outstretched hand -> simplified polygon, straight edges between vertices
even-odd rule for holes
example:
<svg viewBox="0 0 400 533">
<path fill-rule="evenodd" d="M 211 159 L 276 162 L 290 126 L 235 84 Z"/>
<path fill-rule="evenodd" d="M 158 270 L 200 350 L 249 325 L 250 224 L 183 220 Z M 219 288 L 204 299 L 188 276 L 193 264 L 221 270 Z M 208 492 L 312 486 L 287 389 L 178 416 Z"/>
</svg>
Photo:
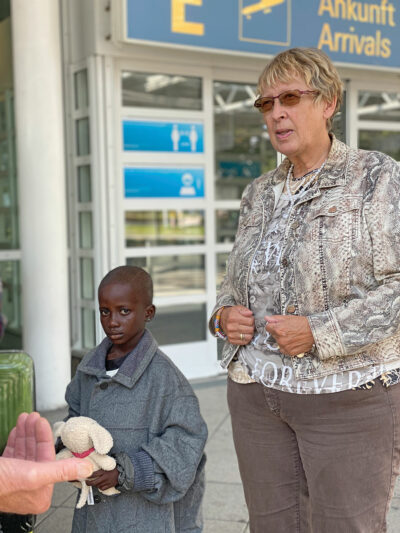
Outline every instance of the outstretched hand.
<svg viewBox="0 0 400 533">
<path fill-rule="evenodd" d="M 23 514 L 36 514 L 43 513 L 50 507 L 54 483 L 64 481 L 87 478 L 93 472 L 93 466 L 89 461 L 72 458 L 55 462 L 55 454 L 52 431 L 48 422 L 37 413 L 23 413 L 18 418 L 16 427 L 10 433 L 5 451 L 0 459 L 0 511 Z"/>
<path fill-rule="evenodd" d="M 274 315 L 272 316 L 265 316 L 266 323 L 266 329 L 274 338 L 278 344 L 280 350 L 284 355 L 295 356 L 310 351 L 314 343 L 314 339 L 306 316 L 282 315 Z"/>
<path fill-rule="evenodd" d="M 229 307 L 224 307 L 221 313 L 221 317 L 220 321 L 222 329 L 231 344 L 240 345 L 245 345 L 250 342 L 254 334 L 254 316 L 251 310 L 241 305 L 237 305 Z"/>
</svg>

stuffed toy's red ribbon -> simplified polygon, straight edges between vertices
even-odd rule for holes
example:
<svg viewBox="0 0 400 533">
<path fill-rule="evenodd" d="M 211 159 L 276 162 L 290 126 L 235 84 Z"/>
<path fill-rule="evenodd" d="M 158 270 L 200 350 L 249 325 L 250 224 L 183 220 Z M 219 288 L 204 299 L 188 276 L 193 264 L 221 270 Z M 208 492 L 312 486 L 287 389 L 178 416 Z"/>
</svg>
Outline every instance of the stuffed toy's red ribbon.
<svg viewBox="0 0 400 533">
<path fill-rule="evenodd" d="M 88 456 L 93 452 L 95 451 L 95 448 L 93 447 L 81 453 L 73 452 L 71 452 L 75 457 L 80 458 L 84 458 Z"/>
</svg>

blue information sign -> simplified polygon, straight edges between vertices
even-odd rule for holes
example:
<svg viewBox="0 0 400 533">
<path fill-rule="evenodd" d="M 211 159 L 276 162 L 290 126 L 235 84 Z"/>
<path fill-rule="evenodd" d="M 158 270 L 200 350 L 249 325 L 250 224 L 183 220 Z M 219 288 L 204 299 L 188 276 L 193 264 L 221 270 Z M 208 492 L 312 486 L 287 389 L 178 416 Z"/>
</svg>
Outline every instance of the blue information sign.
<svg viewBox="0 0 400 533">
<path fill-rule="evenodd" d="M 124 170 L 125 194 L 125 198 L 195 198 L 204 197 L 204 170 L 201 168 L 172 168 L 126 167 Z"/>
<path fill-rule="evenodd" d="M 143 120 L 123 120 L 123 146 L 125 151 L 148 151 L 169 152 L 182 153 L 180 152 L 199 153 L 203 153 L 203 125 L 200 123 L 178 122 Z"/>
<path fill-rule="evenodd" d="M 264 54 L 274 55 L 285 48 L 297 46 L 313 46 L 324 50 L 336 62 L 382 66 L 400 68 L 400 9 L 399 0 L 150 0 L 125 0 L 124 40 L 195 47 L 218 51 Z"/>
</svg>

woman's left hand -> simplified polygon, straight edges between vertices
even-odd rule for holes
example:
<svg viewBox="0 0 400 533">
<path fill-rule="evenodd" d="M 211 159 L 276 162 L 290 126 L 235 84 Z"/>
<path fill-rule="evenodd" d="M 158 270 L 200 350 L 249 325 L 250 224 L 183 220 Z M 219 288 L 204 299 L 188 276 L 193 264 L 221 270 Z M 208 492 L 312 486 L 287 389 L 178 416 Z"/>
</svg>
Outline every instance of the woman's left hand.
<svg viewBox="0 0 400 533">
<path fill-rule="evenodd" d="M 281 352 L 285 355 L 294 356 L 311 350 L 314 343 L 314 339 L 307 318 L 304 316 L 280 315 L 274 315 L 272 316 L 265 316 L 266 323 L 266 329 L 274 338 L 278 344 Z"/>
<path fill-rule="evenodd" d="M 94 486 L 103 491 L 109 488 L 115 487 L 118 483 L 118 479 L 119 473 L 116 467 L 110 471 L 98 470 L 93 473 L 86 481 L 87 486 Z"/>
</svg>

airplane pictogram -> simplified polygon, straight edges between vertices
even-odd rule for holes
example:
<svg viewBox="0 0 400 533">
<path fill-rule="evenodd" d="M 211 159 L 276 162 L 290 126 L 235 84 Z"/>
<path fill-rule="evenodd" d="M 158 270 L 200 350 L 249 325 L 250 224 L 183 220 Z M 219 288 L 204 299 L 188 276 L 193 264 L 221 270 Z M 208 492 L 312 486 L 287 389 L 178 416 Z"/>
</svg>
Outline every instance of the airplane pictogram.
<svg viewBox="0 0 400 533">
<path fill-rule="evenodd" d="M 242 15 L 246 16 L 247 19 L 251 19 L 252 15 L 261 11 L 265 13 L 270 13 L 272 8 L 273 7 L 278 5 L 284 3 L 285 0 L 259 0 L 259 1 L 242 9 Z"/>
</svg>

